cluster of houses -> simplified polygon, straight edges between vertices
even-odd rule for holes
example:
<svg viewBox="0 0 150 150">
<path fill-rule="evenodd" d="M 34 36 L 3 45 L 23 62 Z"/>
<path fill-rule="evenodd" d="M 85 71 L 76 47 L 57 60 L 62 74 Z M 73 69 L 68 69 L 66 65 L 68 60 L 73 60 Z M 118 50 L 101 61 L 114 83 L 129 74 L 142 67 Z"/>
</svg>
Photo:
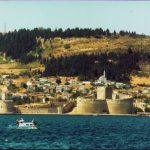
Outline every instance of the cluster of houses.
<svg viewBox="0 0 150 150">
<path fill-rule="evenodd" d="M 150 87 L 145 87 L 141 88 L 141 85 L 138 89 L 138 86 L 133 88 L 129 84 L 125 84 L 120 82 L 116 82 L 108 80 L 107 79 L 104 71 L 103 75 L 99 77 L 96 81 L 92 83 L 89 81 L 78 81 L 78 78 L 73 77 L 59 78 L 61 81 L 59 83 L 55 81 L 58 79 L 57 77 L 49 78 L 37 78 L 39 79 L 32 78 L 27 80 L 26 82 L 22 83 L 18 86 L 14 81 L 12 77 L 12 76 L 5 74 L 0 76 L 0 85 L 2 85 L 8 87 L 12 85 L 16 86 L 18 88 L 17 92 L 13 92 L 9 91 L 12 95 L 12 97 L 18 97 L 22 100 L 24 97 L 28 97 L 30 100 L 30 102 L 40 102 L 45 103 L 50 101 L 54 101 L 61 98 L 62 100 L 66 100 L 66 101 L 70 99 L 78 92 L 78 96 L 94 94 L 96 93 L 97 86 L 101 86 L 99 85 L 105 86 L 109 85 L 119 90 L 123 93 L 126 94 L 140 96 L 138 97 L 143 96 L 147 98 L 150 98 Z"/>
<path fill-rule="evenodd" d="M 0 81 L 0 85 L 2 85 L 8 87 L 11 85 L 13 85 L 17 87 L 19 89 L 15 92 L 8 91 L 11 92 L 13 98 L 16 97 L 22 99 L 25 97 L 29 97 L 31 100 L 32 102 L 34 99 L 35 103 L 36 101 L 45 103 L 46 101 L 47 100 L 52 99 L 54 100 L 60 97 L 67 100 L 71 97 L 73 96 L 71 95 L 77 92 L 77 91 L 83 94 L 86 94 L 94 91 L 95 90 L 90 88 L 93 86 L 89 83 L 91 82 L 79 82 L 76 77 L 75 79 L 74 77 L 66 78 L 65 80 L 61 80 L 61 83 L 57 84 L 59 83 L 56 82 L 57 78 L 50 79 L 46 78 L 41 78 L 37 79 L 33 78 L 27 80 L 27 82 L 21 83 L 19 85 L 8 75 L 1 75 Z"/>
<path fill-rule="evenodd" d="M 80 82 L 73 78 L 71 79 L 67 79 L 67 81 L 63 82 L 59 83 L 61 84 L 56 83 L 56 80 L 58 79 L 52 80 L 50 80 L 46 78 L 41 78 L 37 81 L 38 80 L 31 81 L 31 80 L 26 83 L 27 87 L 28 94 L 29 93 L 33 92 L 32 93 L 36 92 L 39 93 L 43 93 L 44 96 L 48 98 L 52 97 L 56 99 L 57 97 L 61 97 L 63 99 L 69 99 L 71 97 L 72 93 L 76 93 L 78 91 L 84 94 L 88 93 L 90 91 L 89 88 L 91 87 L 90 83 L 87 84 Z"/>
</svg>

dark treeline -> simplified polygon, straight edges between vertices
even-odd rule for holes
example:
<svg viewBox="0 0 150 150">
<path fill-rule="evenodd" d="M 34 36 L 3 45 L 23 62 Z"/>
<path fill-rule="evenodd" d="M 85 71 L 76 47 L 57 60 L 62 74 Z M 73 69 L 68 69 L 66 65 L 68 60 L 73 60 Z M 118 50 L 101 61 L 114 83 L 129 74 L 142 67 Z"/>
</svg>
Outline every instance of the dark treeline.
<svg viewBox="0 0 150 150">
<path fill-rule="evenodd" d="M 46 67 L 46 69 L 44 75 L 46 76 L 50 75 L 55 76 L 78 76 L 84 80 L 88 80 L 97 78 L 101 75 L 102 75 L 105 68 L 106 72 L 106 75 L 109 80 L 122 81 L 128 82 L 130 79 L 129 77 L 130 73 L 134 73 L 138 71 L 139 69 L 138 63 L 140 59 L 146 60 L 150 60 L 150 54 L 146 54 L 144 53 L 142 54 L 138 52 L 134 52 L 133 53 L 131 49 L 128 49 L 127 52 L 123 53 L 115 53 L 113 52 L 106 54 L 107 53 L 86 55 L 86 54 L 68 57 L 54 58 L 52 58 L 46 62 L 45 61 Z"/>
<path fill-rule="evenodd" d="M 53 32 L 50 28 L 46 29 L 38 28 L 36 28 L 32 30 L 25 29 L 21 29 L 17 31 L 5 33 L 5 34 L 0 33 L 0 52 L 6 52 L 7 56 L 11 56 L 12 58 L 17 59 L 24 60 L 25 55 L 30 51 L 34 51 L 36 50 L 38 46 L 36 41 L 36 37 L 42 37 L 46 39 L 50 38 L 59 37 L 63 38 L 76 37 L 86 37 L 88 38 L 92 36 L 93 37 L 100 38 L 101 36 L 105 36 L 110 37 L 110 36 L 118 34 L 122 36 L 127 35 L 131 36 L 133 37 L 138 36 L 135 32 L 131 32 L 123 31 L 123 30 L 118 33 L 117 34 L 115 30 L 112 34 L 109 30 L 110 29 L 103 30 L 102 28 L 92 29 L 88 28 L 82 29 L 79 28 L 62 30 L 63 29 L 55 29 Z"/>
</svg>

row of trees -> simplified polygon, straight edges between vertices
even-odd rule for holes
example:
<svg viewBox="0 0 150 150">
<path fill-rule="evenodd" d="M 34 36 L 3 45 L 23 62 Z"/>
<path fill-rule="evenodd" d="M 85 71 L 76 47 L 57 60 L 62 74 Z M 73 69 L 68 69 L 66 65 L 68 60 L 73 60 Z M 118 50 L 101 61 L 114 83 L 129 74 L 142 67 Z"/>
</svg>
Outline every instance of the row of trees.
<svg viewBox="0 0 150 150">
<path fill-rule="evenodd" d="M 109 30 L 110 29 L 104 30 L 101 28 L 93 29 L 87 28 L 81 29 L 79 28 L 62 30 L 61 28 L 59 29 L 55 29 L 53 32 L 50 28 L 46 29 L 40 28 L 36 28 L 32 30 L 25 29 L 21 29 L 17 31 L 16 30 L 13 32 L 9 32 L 5 34 L 0 33 L 0 52 L 6 52 L 7 55 L 10 56 L 15 59 L 19 59 L 24 61 L 26 59 L 31 56 L 26 56 L 28 52 L 29 53 L 31 51 L 35 52 L 38 51 L 38 45 L 36 39 L 37 37 L 41 37 L 47 39 L 57 37 L 65 38 L 74 37 L 86 37 L 88 38 L 92 36 L 93 37 L 99 38 L 102 36 L 107 36 L 109 37 L 117 34 L 116 31 L 115 30 L 112 34 Z M 120 31 L 121 32 L 117 33 L 123 36 L 125 35 L 134 36 L 139 36 L 134 32 Z M 31 58 L 30 57 L 28 61 L 30 61 Z"/>
<path fill-rule="evenodd" d="M 118 81 L 128 81 L 130 80 L 129 75 L 139 70 L 138 62 L 143 58 L 145 59 L 150 56 L 150 54 L 142 54 L 138 52 L 134 52 L 130 49 L 129 49 L 124 53 L 117 53 L 113 52 L 109 53 L 93 54 L 89 55 L 84 54 L 75 56 L 68 57 L 52 58 L 46 62 L 45 61 L 46 69 L 43 75 L 48 76 L 48 75 L 57 76 L 78 76 L 81 78 L 86 80 L 98 78 L 99 76 L 103 74 L 104 68 L 106 71 L 106 75 L 108 79 Z"/>
</svg>

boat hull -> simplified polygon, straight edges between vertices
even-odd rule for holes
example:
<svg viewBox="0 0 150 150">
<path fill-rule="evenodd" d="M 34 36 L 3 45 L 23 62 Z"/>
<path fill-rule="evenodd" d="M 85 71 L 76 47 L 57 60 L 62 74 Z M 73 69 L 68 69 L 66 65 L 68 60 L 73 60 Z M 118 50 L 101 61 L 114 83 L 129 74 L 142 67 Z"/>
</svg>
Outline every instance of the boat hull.
<svg viewBox="0 0 150 150">
<path fill-rule="evenodd" d="M 38 127 L 36 126 L 20 126 L 22 127 L 15 125 L 9 125 L 9 127 L 7 128 L 12 129 L 38 129 Z"/>
</svg>

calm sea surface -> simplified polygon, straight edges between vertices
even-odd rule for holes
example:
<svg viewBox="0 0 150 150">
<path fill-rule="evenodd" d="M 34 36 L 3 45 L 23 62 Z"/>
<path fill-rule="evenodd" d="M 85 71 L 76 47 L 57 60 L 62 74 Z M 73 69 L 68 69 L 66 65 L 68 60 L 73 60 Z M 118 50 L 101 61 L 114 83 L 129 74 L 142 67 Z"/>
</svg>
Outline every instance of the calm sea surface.
<svg viewBox="0 0 150 150">
<path fill-rule="evenodd" d="M 0 115 L 0 149 L 133 149 L 131 148 L 138 149 L 150 149 L 150 117 L 124 116 L 86 116 L 56 115 Z M 31 121 L 33 117 L 37 121 L 41 128 L 37 130 L 23 130 L 11 129 L 7 127 L 11 124 L 22 117 L 27 121 Z"/>
</svg>

